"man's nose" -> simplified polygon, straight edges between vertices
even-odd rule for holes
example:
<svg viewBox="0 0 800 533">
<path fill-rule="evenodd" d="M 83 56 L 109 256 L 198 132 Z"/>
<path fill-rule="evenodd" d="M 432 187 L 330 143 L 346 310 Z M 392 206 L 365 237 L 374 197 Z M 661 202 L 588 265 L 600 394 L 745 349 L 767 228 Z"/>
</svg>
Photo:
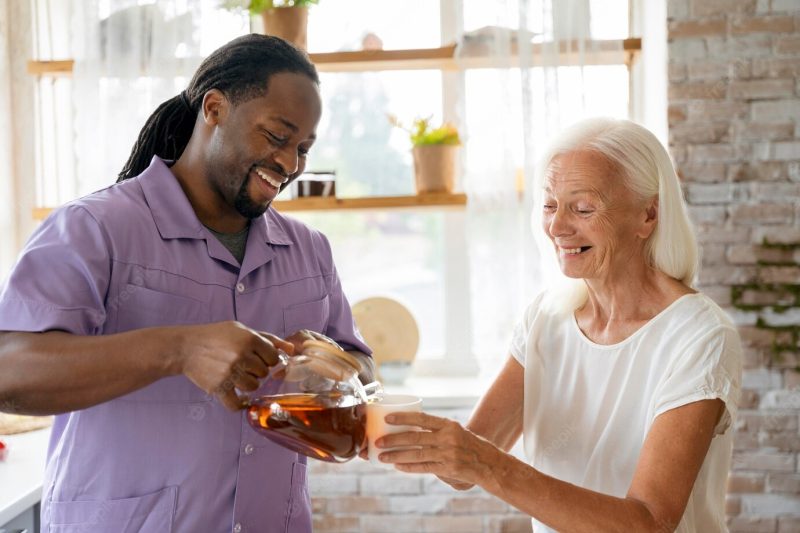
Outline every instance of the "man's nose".
<svg viewBox="0 0 800 533">
<path fill-rule="evenodd" d="M 299 163 L 299 157 L 296 150 L 292 147 L 284 146 L 276 152 L 274 159 L 277 164 L 281 167 L 285 176 L 291 176 L 297 172 Z"/>
</svg>

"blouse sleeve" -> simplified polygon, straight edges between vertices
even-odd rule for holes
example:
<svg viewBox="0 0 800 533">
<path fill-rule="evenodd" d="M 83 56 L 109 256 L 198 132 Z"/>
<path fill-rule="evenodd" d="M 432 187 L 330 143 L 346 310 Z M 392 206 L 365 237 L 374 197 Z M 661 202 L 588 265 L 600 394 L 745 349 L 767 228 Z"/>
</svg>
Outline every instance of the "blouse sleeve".
<svg viewBox="0 0 800 533">
<path fill-rule="evenodd" d="M 540 293 L 528 306 L 521 319 L 514 328 L 509 347 L 509 353 L 525 368 L 526 356 L 529 350 L 529 346 L 536 320 L 541 311 L 544 293 Z"/>
<path fill-rule="evenodd" d="M 517 323 L 514 329 L 510 343 L 509 352 L 524 368 L 525 365 L 525 357 L 527 342 L 527 333 L 528 329 L 523 316 L 523 320 Z"/>
<path fill-rule="evenodd" d="M 654 418 L 667 411 L 694 402 L 709 399 L 719 399 L 723 401 L 726 408 L 715 429 L 715 434 L 724 434 L 735 418 L 741 389 L 742 353 L 738 334 L 734 328 L 729 326 L 720 326 L 690 345 L 667 373 L 657 390 L 654 401 Z"/>
</svg>

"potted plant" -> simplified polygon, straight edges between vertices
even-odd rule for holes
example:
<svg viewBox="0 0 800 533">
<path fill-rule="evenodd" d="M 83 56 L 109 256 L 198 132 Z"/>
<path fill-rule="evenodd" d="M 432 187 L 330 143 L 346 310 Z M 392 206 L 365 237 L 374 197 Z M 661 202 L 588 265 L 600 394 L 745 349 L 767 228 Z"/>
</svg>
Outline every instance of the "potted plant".
<svg viewBox="0 0 800 533">
<path fill-rule="evenodd" d="M 320 0 L 249 0 L 248 8 L 251 15 L 261 15 L 265 34 L 279 37 L 305 50 L 307 46 L 307 30 L 308 6 L 318 4 Z M 229 0 L 226 5 L 232 6 L 236 3 Z"/>
<path fill-rule="evenodd" d="M 411 140 L 417 193 L 442 192 L 452 192 L 454 187 L 456 168 L 456 152 L 461 143 L 458 131 L 452 124 L 444 123 L 438 127 L 431 127 L 431 117 L 415 119 L 410 128 L 403 126 L 396 117 L 390 116 L 390 123 L 408 132 Z"/>
</svg>

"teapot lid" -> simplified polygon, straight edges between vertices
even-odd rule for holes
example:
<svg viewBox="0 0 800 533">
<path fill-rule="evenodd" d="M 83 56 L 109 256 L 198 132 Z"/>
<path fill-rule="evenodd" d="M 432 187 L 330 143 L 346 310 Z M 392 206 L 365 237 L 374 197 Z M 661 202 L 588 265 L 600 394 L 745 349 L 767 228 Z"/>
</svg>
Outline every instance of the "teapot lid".
<svg viewBox="0 0 800 533">
<path fill-rule="evenodd" d="M 333 357 L 353 368 L 357 373 L 361 373 L 361 365 L 357 358 L 346 352 L 339 347 L 328 342 L 316 340 L 305 340 L 302 345 L 302 353 L 310 355 L 325 355 Z"/>
</svg>

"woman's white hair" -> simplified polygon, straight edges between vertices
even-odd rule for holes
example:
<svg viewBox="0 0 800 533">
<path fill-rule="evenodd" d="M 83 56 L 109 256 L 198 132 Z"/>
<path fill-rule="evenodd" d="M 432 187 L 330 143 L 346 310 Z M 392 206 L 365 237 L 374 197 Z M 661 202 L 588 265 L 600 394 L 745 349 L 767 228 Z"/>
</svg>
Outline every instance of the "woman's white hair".
<svg viewBox="0 0 800 533">
<path fill-rule="evenodd" d="M 565 130 L 555 138 L 542 157 L 536 175 L 536 207 L 534 211 L 535 233 L 541 238 L 542 191 L 548 167 L 557 156 L 576 151 L 590 151 L 603 157 L 619 171 L 626 187 L 639 197 L 643 203 L 658 197 L 658 211 L 656 227 L 646 244 L 645 252 L 651 266 L 691 287 L 697 273 L 699 252 L 695 235 L 682 194 L 678 177 L 667 151 L 654 135 L 644 127 L 631 121 L 606 118 L 593 118 L 578 122 Z M 549 242 L 544 249 L 553 249 Z M 585 285 L 583 295 L 580 299 L 585 299 Z"/>
</svg>

